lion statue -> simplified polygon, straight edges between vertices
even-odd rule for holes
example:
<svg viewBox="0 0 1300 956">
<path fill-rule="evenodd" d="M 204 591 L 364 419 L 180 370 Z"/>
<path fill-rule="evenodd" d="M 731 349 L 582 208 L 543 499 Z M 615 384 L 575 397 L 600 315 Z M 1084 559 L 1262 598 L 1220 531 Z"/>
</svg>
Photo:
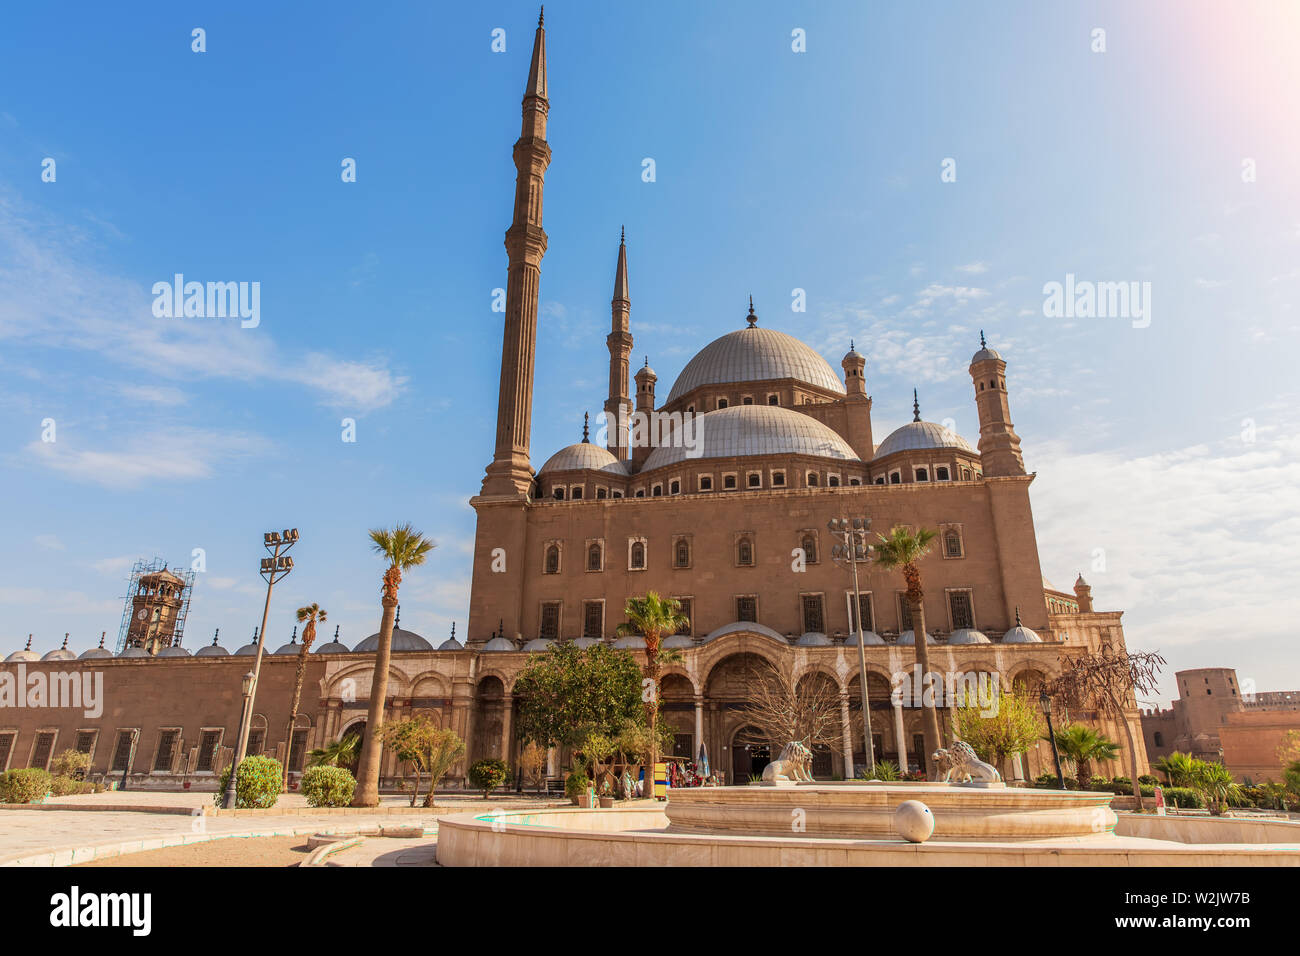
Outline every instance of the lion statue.
<svg viewBox="0 0 1300 956">
<path fill-rule="evenodd" d="M 811 749 L 802 741 L 790 741 L 783 749 L 777 759 L 767 764 L 762 773 L 762 781 L 768 783 L 812 781 L 810 769 L 812 758 Z"/>
<path fill-rule="evenodd" d="M 1000 773 L 991 765 L 979 759 L 968 743 L 958 740 L 949 748 L 937 750 L 932 756 L 938 775 L 937 782 L 961 783 L 966 781 L 987 782 L 998 782 L 1002 779 Z"/>
</svg>

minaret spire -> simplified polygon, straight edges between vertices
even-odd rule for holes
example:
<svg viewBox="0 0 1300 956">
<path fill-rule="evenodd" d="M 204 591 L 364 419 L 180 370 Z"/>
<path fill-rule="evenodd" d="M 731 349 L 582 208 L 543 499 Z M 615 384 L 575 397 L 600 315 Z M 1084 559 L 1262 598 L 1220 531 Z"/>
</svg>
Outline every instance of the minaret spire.
<svg viewBox="0 0 1300 956">
<path fill-rule="evenodd" d="M 919 403 L 917 395 L 917 391 L 914 387 L 914 422 L 920 422 L 921 420 L 919 412 Z"/>
<path fill-rule="evenodd" d="M 620 460 L 627 460 L 630 456 L 628 424 L 631 417 L 632 405 L 629 394 L 629 361 L 633 343 L 629 322 L 630 305 L 625 238 L 625 230 L 621 227 L 611 308 L 611 332 L 606 340 L 610 355 L 609 380 L 609 396 L 604 406 L 607 432 L 607 450 Z"/>
<path fill-rule="evenodd" d="M 493 463 L 488 466 L 482 492 L 485 496 L 526 497 L 532 487 L 533 471 L 530 461 L 531 416 L 541 259 L 546 251 L 547 237 L 542 227 L 542 200 L 545 173 L 552 155 L 546 140 L 546 125 L 549 108 L 543 16 L 539 16 L 527 83 L 522 102 L 521 134 L 513 149 L 517 172 L 513 221 L 504 239 L 509 259 L 495 451 Z"/>
<path fill-rule="evenodd" d="M 589 414 L 584 411 L 584 422 L 582 443 L 589 443 Z"/>
</svg>

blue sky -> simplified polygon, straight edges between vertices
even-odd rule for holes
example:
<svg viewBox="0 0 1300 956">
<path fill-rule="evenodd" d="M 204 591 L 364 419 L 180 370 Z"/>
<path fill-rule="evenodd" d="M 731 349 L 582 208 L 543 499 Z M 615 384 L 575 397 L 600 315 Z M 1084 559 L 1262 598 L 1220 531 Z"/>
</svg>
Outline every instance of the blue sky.
<svg viewBox="0 0 1300 956">
<path fill-rule="evenodd" d="M 995 4 L 742 3 L 617 5 L 553 2 L 547 6 L 551 143 L 533 436 L 534 465 L 580 436 L 582 414 L 603 404 L 612 273 L 620 225 L 628 227 L 633 333 L 666 388 L 694 351 L 740 324 L 751 292 L 762 323 L 804 338 L 837 367 L 851 337 L 866 356 L 877 440 L 910 418 L 911 388 L 918 387 L 924 416 L 978 437 L 966 366 L 981 329 L 1008 360 L 1012 410 L 1029 468 L 1044 571 L 1064 586 L 1082 569 L 1101 608 L 1123 608 L 1130 647 L 1161 650 L 1174 668 L 1231 665 L 1262 690 L 1299 688 L 1293 546 L 1300 530 L 1300 424 L 1294 376 L 1300 264 L 1300 9 L 1291 3 Z M 309 13 L 243 4 L 133 4 L 128 10 L 90 4 L 8 7 L 0 14 L 0 498 L 0 650 L 55 647 L 67 630 L 78 650 L 116 632 L 130 562 L 156 554 L 180 565 L 205 549 L 185 643 L 242 643 L 261 618 L 260 532 L 298 526 L 297 569 L 276 594 L 269 643 L 287 641 L 296 605 L 319 600 L 350 644 L 377 629 L 381 564 L 366 550 L 366 528 L 411 519 L 441 545 L 403 587 L 403 624 L 435 640 L 466 619 L 474 494 L 493 446 L 501 322 L 491 291 L 504 284 L 519 107 L 537 11 L 534 4 L 315 4 Z M 261 323 L 153 317 L 150 286 L 179 272 L 194 280 L 261 282 Z M 1151 282 L 1151 320 L 1045 317 L 1043 286 L 1069 274 L 1090 281 Z M 357 183 L 340 181 L 342 158 L 357 160 Z M 357 442 L 340 441 L 342 418 L 356 419 Z M 206 29 L 207 52 L 191 52 L 192 28 Z M 791 311 L 792 289 L 806 290 L 807 312 Z M 493 29 L 506 30 L 506 52 L 491 51 Z M 956 182 L 941 182 L 941 163 L 956 160 Z M 806 53 L 791 51 L 794 29 L 806 31 Z M 41 181 L 44 158 L 56 160 L 56 181 Z M 57 441 L 41 441 L 45 418 L 55 419 Z M 643 159 L 655 160 L 656 181 L 642 182 Z"/>
</svg>

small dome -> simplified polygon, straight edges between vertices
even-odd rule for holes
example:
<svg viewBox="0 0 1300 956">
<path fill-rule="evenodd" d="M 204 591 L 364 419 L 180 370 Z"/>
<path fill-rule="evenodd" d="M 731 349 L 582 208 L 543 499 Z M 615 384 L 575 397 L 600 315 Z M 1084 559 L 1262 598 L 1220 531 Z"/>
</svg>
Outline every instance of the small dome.
<svg viewBox="0 0 1300 956">
<path fill-rule="evenodd" d="M 482 646 L 481 650 L 492 652 L 510 652 L 518 650 L 514 642 L 502 636 L 498 636 L 491 639 Z"/>
<path fill-rule="evenodd" d="M 662 647 L 666 649 L 683 649 L 695 646 L 694 641 L 688 635 L 674 634 L 663 640 Z"/>
<path fill-rule="evenodd" d="M 349 653 L 350 649 L 344 644 L 339 641 L 339 634 L 340 628 L 337 624 L 335 633 L 331 641 L 317 646 L 314 653 Z"/>
<path fill-rule="evenodd" d="M 980 338 L 981 349 L 972 356 L 971 365 L 988 360 L 1002 360 L 1001 354 L 990 348 L 986 344 L 983 331 L 981 329 Z"/>
<path fill-rule="evenodd" d="M 621 649 L 644 649 L 646 645 L 644 638 L 638 635 L 628 635 L 614 640 L 613 647 Z"/>
<path fill-rule="evenodd" d="M 49 661 L 72 660 L 76 659 L 75 653 L 67 649 L 68 636 L 66 633 L 62 647 L 50 651 L 43 655 L 41 661 Z"/>
<path fill-rule="evenodd" d="M 904 646 L 914 646 L 915 639 L 913 629 L 908 629 L 900 634 L 896 642 L 897 645 Z M 935 638 L 930 634 L 926 633 L 925 638 L 927 645 L 935 644 Z"/>
<path fill-rule="evenodd" d="M 598 639 L 583 636 L 575 639 L 571 642 L 574 646 L 580 649 L 585 649 L 603 643 Z"/>
<path fill-rule="evenodd" d="M 433 647 L 428 641 L 414 632 L 395 626 L 392 633 L 391 648 L 392 652 L 409 652 L 432 651 Z M 365 652 L 372 653 L 378 650 L 379 634 L 375 633 L 358 644 L 353 650 L 357 652 Z"/>
<path fill-rule="evenodd" d="M 255 638 L 253 641 L 236 649 L 233 655 L 240 656 L 247 656 L 256 655 L 258 646 Z"/>
<path fill-rule="evenodd" d="M 707 345 L 688 362 L 672 387 L 667 400 L 670 403 L 701 386 L 788 379 L 841 395 L 845 393 L 843 383 L 823 357 L 810 347 L 792 336 L 776 330 L 753 325 L 722 336 Z"/>
<path fill-rule="evenodd" d="M 129 646 L 115 656 L 119 658 L 147 658 L 151 656 L 142 648 L 134 646 Z"/>
<path fill-rule="evenodd" d="M 585 469 L 609 472 L 621 475 L 627 475 L 626 465 L 607 450 L 589 442 L 581 442 L 562 449 L 550 457 L 537 473 L 542 474 L 553 472 Z"/>
<path fill-rule="evenodd" d="M 1003 634 L 1001 643 L 1005 644 L 1009 643 L 1014 644 L 1042 643 L 1042 639 L 1035 631 L 1017 623 L 1017 625 Z"/>
<path fill-rule="evenodd" d="M 99 646 L 86 650 L 79 655 L 79 659 L 104 659 L 113 657 L 113 653 L 103 646 L 102 638 Z"/>
<path fill-rule="evenodd" d="M 874 458 L 878 460 L 898 452 L 907 451 L 953 448 L 975 456 L 975 451 L 965 439 L 940 424 L 921 421 L 913 421 L 895 430 L 877 447 Z"/>
<path fill-rule="evenodd" d="M 228 651 L 214 640 L 212 644 L 204 646 L 195 652 L 195 657 L 213 657 L 230 656 Z"/>
<path fill-rule="evenodd" d="M 694 419 L 695 447 L 694 452 L 683 442 L 656 448 L 647 458 L 641 471 L 646 472 L 668 465 L 703 459 L 766 455 L 795 454 L 846 461 L 858 461 L 857 455 L 842 437 L 826 425 L 806 415 L 788 408 L 765 405 L 736 405 L 700 414 Z"/>
<path fill-rule="evenodd" d="M 550 639 L 536 638 L 525 643 L 523 650 L 529 652 L 543 652 L 549 650 L 555 646 L 555 641 Z"/>
<path fill-rule="evenodd" d="M 301 648 L 297 641 L 297 629 L 295 625 L 290 642 L 281 646 L 274 652 L 276 655 L 295 654 L 299 653 Z"/>
<path fill-rule="evenodd" d="M 796 644 L 799 646 L 831 646 L 832 642 L 825 633 L 817 632 L 806 632 L 797 639 Z"/>
<path fill-rule="evenodd" d="M 987 644 L 991 643 L 988 637 L 980 631 L 972 628 L 962 628 L 953 631 L 948 640 L 948 644 L 953 645 Z"/>
<path fill-rule="evenodd" d="M 454 637 L 451 637 L 438 646 L 438 651 L 457 651 L 464 650 L 464 645 Z"/>
<path fill-rule="evenodd" d="M 29 634 L 26 645 L 23 649 L 10 653 L 5 659 L 6 662 L 22 662 L 35 661 L 39 660 L 39 655 L 35 652 L 31 650 L 32 636 Z"/>
<path fill-rule="evenodd" d="M 887 642 L 872 630 L 864 630 L 863 637 L 865 646 L 872 646 L 883 645 Z M 855 629 L 844 641 L 845 646 L 858 646 L 858 635 Z"/>
<path fill-rule="evenodd" d="M 732 633 L 752 633 L 767 637 L 785 644 L 789 643 L 783 635 L 770 628 L 755 622 L 747 622 L 737 621 L 720 627 L 709 633 L 703 640 L 707 642 Z"/>
<path fill-rule="evenodd" d="M 156 657 L 187 657 L 191 656 L 189 652 L 182 647 L 175 645 L 171 645 L 159 651 Z"/>
</svg>

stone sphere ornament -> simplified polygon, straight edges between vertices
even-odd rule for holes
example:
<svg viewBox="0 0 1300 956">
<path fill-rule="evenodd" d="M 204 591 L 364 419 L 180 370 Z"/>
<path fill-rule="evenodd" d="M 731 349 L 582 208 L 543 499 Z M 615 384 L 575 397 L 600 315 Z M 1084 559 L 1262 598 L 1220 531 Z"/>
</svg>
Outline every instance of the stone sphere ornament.
<svg viewBox="0 0 1300 956">
<path fill-rule="evenodd" d="M 900 804 L 894 814 L 894 824 L 896 832 L 904 839 L 913 843 L 923 843 L 933 834 L 935 823 L 933 815 L 926 803 L 915 800 L 907 800 Z"/>
</svg>

